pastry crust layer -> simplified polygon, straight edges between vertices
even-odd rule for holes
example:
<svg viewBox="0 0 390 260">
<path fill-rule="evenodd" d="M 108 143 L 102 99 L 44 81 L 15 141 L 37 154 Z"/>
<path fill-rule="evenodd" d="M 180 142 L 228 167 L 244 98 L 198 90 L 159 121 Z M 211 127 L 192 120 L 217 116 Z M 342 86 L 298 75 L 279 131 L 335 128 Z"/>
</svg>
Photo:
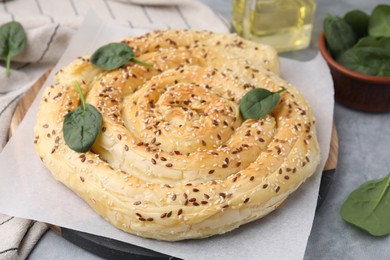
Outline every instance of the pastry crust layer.
<svg viewBox="0 0 390 260">
<path fill-rule="evenodd" d="M 315 120 L 308 102 L 292 85 L 279 78 L 279 64 L 276 52 L 270 47 L 246 41 L 233 34 L 216 34 L 208 32 L 168 30 L 158 31 L 141 36 L 122 40 L 133 47 L 137 59 L 153 64 L 153 69 L 130 62 L 121 68 L 111 71 L 103 71 L 93 66 L 87 57 L 79 58 L 56 74 L 55 84 L 46 89 L 41 102 L 35 132 L 35 147 L 42 160 L 54 177 L 76 193 L 104 218 L 120 229 L 144 237 L 171 241 L 205 237 L 224 233 L 263 216 L 274 210 L 314 172 L 320 160 L 319 148 L 316 136 Z M 87 102 L 97 107 L 103 117 L 102 129 L 91 151 L 84 153 L 73 152 L 63 141 L 62 125 L 65 115 L 80 104 L 74 84 L 76 80 L 80 83 Z M 239 113 L 239 102 L 243 95 L 253 88 L 265 88 L 274 92 L 285 88 L 279 104 L 270 115 L 262 119 L 243 120 Z"/>
</svg>

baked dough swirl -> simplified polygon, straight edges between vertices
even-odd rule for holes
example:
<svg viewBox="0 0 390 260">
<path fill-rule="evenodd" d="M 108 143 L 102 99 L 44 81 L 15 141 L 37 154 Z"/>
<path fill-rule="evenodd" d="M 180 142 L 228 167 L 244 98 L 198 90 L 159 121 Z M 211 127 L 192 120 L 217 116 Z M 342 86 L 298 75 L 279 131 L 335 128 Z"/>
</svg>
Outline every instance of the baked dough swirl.
<svg viewBox="0 0 390 260">
<path fill-rule="evenodd" d="M 235 35 L 195 31 L 158 31 L 141 36 L 122 40 L 133 48 L 137 59 L 153 64 L 153 69 L 130 62 L 117 70 L 103 71 L 90 64 L 89 57 L 81 57 L 57 73 L 54 84 L 46 89 L 42 98 L 35 131 L 35 146 L 43 162 L 55 177 L 85 200 L 93 209 L 119 229 L 144 237 L 170 241 L 206 237 L 227 232 L 243 224 L 257 219 L 274 210 L 315 171 L 320 159 L 313 114 L 307 101 L 293 86 L 278 77 L 279 69 L 277 54 L 272 48 L 244 40 Z M 91 150 L 85 153 L 73 152 L 63 141 L 62 126 L 65 115 L 80 104 L 78 94 L 74 86 L 76 80 L 80 83 L 87 102 L 93 105 L 102 113 L 103 119 L 101 131 Z M 243 120 L 239 112 L 239 101 L 246 92 L 259 87 L 274 91 L 286 89 L 281 95 L 281 101 L 271 114 L 262 119 Z"/>
</svg>

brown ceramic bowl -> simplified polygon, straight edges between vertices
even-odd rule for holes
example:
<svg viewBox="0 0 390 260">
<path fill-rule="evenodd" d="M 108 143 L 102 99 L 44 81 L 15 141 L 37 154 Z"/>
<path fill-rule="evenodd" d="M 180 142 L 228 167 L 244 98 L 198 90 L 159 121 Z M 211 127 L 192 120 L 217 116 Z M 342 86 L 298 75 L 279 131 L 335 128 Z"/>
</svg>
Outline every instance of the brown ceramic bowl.
<svg viewBox="0 0 390 260">
<path fill-rule="evenodd" d="M 381 112 L 390 111 L 390 77 L 384 77 L 365 75 L 350 70 L 338 64 L 327 51 L 326 42 L 324 33 L 321 33 L 319 39 L 319 48 L 322 55 L 329 67 L 333 78 L 335 93 L 335 100 L 343 105 L 357 110 L 369 112 Z"/>
</svg>

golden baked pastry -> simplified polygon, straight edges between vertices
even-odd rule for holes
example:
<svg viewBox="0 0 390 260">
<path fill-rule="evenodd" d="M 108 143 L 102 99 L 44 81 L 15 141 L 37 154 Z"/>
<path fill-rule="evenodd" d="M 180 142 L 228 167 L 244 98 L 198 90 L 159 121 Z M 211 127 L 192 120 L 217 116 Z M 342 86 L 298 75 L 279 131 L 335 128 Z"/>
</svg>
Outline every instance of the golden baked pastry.
<svg viewBox="0 0 390 260">
<path fill-rule="evenodd" d="M 144 237 L 170 241 L 206 237 L 227 232 L 243 224 L 257 219 L 274 210 L 314 172 L 320 160 L 314 117 L 308 103 L 296 88 L 278 77 L 279 69 L 277 54 L 272 48 L 244 40 L 235 35 L 193 31 L 168 30 L 155 32 L 122 41 L 133 47 L 137 59 L 153 64 L 153 69 L 130 62 L 118 69 L 110 71 L 102 71 L 91 64 L 88 57 L 79 58 L 56 74 L 54 84 L 45 90 L 40 106 L 35 132 L 35 146 L 43 162 L 55 177 L 85 200 L 93 209 L 119 229 Z M 102 113 L 103 119 L 100 133 L 91 150 L 85 153 L 79 153 L 72 150 L 64 143 L 62 128 L 65 115 L 81 104 L 74 84 L 76 80 L 80 83 L 87 102 L 93 105 Z M 271 114 L 262 119 L 243 120 L 239 112 L 239 103 L 244 94 L 254 88 L 263 88 L 273 91 L 287 89 L 281 95 L 281 101 Z"/>
</svg>

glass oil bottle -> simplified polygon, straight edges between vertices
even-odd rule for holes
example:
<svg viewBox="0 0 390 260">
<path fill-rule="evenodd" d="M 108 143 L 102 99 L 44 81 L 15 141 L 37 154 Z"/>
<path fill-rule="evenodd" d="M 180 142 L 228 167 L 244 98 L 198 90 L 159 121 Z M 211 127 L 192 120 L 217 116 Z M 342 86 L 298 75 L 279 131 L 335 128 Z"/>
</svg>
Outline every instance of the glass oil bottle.
<svg viewBox="0 0 390 260">
<path fill-rule="evenodd" d="M 232 26 L 238 34 L 247 39 L 258 42 L 268 44 L 274 47 L 278 52 L 282 52 L 306 48 L 310 43 L 311 36 L 316 5 L 314 0 L 233 0 Z"/>
</svg>

